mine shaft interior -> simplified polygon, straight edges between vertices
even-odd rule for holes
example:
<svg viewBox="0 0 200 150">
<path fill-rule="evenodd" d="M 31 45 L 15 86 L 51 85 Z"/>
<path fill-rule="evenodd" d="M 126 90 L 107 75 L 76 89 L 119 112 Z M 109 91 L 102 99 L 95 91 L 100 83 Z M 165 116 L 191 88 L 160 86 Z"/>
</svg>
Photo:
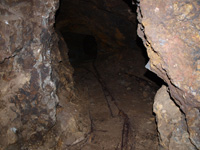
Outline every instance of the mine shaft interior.
<svg viewBox="0 0 200 150">
<path fill-rule="evenodd" d="M 61 31 L 64 38 L 67 44 L 68 48 L 68 50 L 69 60 L 72 66 L 80 64 L 86 61 L 91 61 L 96 59 L 97 57 L 97 51 L 98 51 L 97 47 L 97 43 L 94 36 L 90 35 L 81 34 L 77 33 L 63 32 Z"/>
<path fill-rule="evenodd" d="M 80 126 L 80 130 L 84 130 L 84 126 L 90 126 L 90 133 L 86 133 L 87 141 L 81 140 L 72 144 L 67 147 L 74 150 L 80 149 L 85 150 L 99 150 L 130 149 L 145 150 L 152 149 L 156 150 L 158 146 L 158 140 L 156 126 L 155 116 L 152 109 L 154 96 L 163 83 L 161 79 L 144 67 L 149 60 L 141 39 L 137 35 L 137 30 L 136 7 L 130 4 L 130 1 L 118 1 L 114 4 L 100 0 L 95 2 L 94 1 L 78 0 L 74 1 L 66 0 L 62 0 L 58 11 L 56 15 L 56 22 L 55 27 L 62 35 L 69 49 L 64 53 L 68 53 L 69 61 L 74 70 L 73 77 L 75 85 L 75 98 L 69 102 L 75 105 L 81 110 L 81 116 L 78 121 L 81 122 Z M 81 137 L 81 134 L 73 134 L 69 140 L 75 141 Z"/>
<path fill-rule="evenodd" d="M 200 150 L 200 25 L 200 2 L 192 0 L 73 0 L 0 0 L 0 137 L 0 150 L 150 150 Z"/>
</svg>

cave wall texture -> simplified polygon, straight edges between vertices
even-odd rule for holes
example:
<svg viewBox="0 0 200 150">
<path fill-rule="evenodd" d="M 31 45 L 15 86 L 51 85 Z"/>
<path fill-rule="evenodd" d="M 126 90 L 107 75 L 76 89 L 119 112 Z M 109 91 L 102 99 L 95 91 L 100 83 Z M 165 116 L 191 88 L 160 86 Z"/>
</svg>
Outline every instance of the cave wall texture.
<svg viewBox="0 0 200 150">
<path fill-rule="evenodd" d="M 149 0 L 141 0 L 138 4 L 138 19 L 139 23 L 138 28 L 138 34 L 142 39 L 147 49 L 148 55 L 150 58 L 151 70 L 164 80 L 168 84 L 170 95 L 183 114 L 182 125 L 186 120 L 187 128 L 182 127 L 178 128 L 172 128 L 169 130 L 163 131 L 163 126 L 159 126 L 162 121 L 167 121 L 165 125 L 166 127 L 173 123 L 173 119 L 168 118 L 158 119 L 164 113 L 168 113 L 167 105 L 160 103 L 160 105 L 154 105 L 154 112 L 156 112 L 158 124 L 158 129 L 160 133 L 160 144 L 163 149 L 174 149 L 169 147 L 169 142 L 176 130 L 183 130 L 181 137 L 184 136 L 185 130 L 189 132 L 189 139 L 196 149 L 200 149 L 200 111 L 200 69 L 200 34 L 199 30 L 200 16 L 200 5 L 199 1 L 191 0 L 164 0 L 166 1 L 159 0 L 155 1 Z M 163 141 L 162 137 L 169 135 L 167 142 Z M 159 107 L 163 107 L 162 111 L 157 111 Z M 179 140 L 179 144 L 184 144 L 184 141 Z M 171 132 L 170 136 L 167 132 Z"/>
<path fill-rule="evenodd" d="M 73 70 L 68 62 L 67 47 L 60 34 L 54 32 L 55 13 L 59 5 L 59 0 L 17 0 L 13 1 L 9 0 L 1 0 L 0 3 L 0 98 L 0 149 L 9 149 L 10 145 L 18 143 L 18 149 L 23 149 L 24 144 L 32 145 L 36 145 L 39 141 L 43 141 L 43 135 L 49 134 L 56 127 L 61 130 L 56 130 L 55 139 L 51 140 L 45 143 L 55 144 L 62 149 L 62 145 L 65 144 L 64 137 L 72 137 L 76 133 L 76 124 L 70 114 L 75 108 L 69 107 L 68 103 L 73 96 L 73 83 L 72 74 Z M 159 0 L 155 1 L 149 0 L 142 0 L 138 3 L 138 34 L 143 40 L 150 58 L 151 70 L 163 79 L 168 84 L 169 94 L 166 87 L 162 87 L 155 98 L 154 111 L 157 115 L 158 129 L 160 136 L 160 149 L 179 149 L 184 144 L 189 149 L 200 149 L 200 116 L 199 112 L 200 104 L 200 68 L 199 11 L 199 1 L 189 0 Z M 135 23 L 135 18 L 134 14 L 123 10 L 127 9 L 127 4 L 119 0 L 115 1 L 66 1 L 68 5 L 66 10 L 70 15 L 59 16 L 58 21 L 69 17 L 70 22 L 58 22 L 57 27 L 59 29 L 65 28 L 70 31 L 84 34 L 83 31 L 95 36 L 102 48 L 109 49 L 109 47 L 119 49 L 132 42 L 132 37 L 135 41 L 135 35 L 127 32 L 134 33 Z M 161 100 L 160 93 L 166 96 L 166 101 L 169 100 L 167 104 Z M 77 13 L 70 13 L 72 6 L 77 8 Z M 84 5 L 84 9 L 88 7 L 85 11 L 78 7 Z M 68 128 L 68 122 L 75 124 Z M 83 17 L 85 12 L 88 17 Z M 164 109 L 170 107 L 172 110 Z M 169 110 L 175 113 L 170 114 Z M 100 27 L 104 23 L 104 28 Z M 177 116 L 175 119 L 171 115 Z M 84 134 L 80 133 L 83 138 Z M 69 135 L 68 133 L 73 130 Z"/>
<path fill-rule="evenodd" d="M 36 0 L 17 0 L 15 1 L 1 0 L 0 5 L 0 84 L 0 149 L 4 149 L 9 145 L 16 143 L 21 146 L 28 142 L 28 145 L 35 144 L 39 141 L 41 141 L 43 136 L 56 124 L 56 107 L 59 101 L 58 98 L 59 92 L 58 88 L 62 87 L 68 97 L 74 93 L 70 89 L 73 85 L 72 76 L 72 68 L 70 68 L 69 63 L 66 63 L 68 57 L 59 51 L 59 45 L 58 36 L 54 31 L 55 13 L 59 5 L 59 0 L 44 0 L 40 1 Z M 65 61 L 62 61 L 66 56 Z"/>
</svg>

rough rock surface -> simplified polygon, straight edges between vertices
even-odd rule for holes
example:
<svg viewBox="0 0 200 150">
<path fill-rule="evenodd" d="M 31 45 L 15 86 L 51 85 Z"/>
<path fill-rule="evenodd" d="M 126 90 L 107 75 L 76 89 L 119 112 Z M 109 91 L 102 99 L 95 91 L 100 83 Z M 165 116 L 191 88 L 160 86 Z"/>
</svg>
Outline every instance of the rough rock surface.
<svg viewBox="0 0 200 150">
<path fill-rule="evenodd" d="M 124 1 L 120 0 L 111 1 L 105 0 L 65 0 L 61 0 L 60 8 L 57 15 L 56 22 L 56 28 L 62 32 L 62 33 L 69 32 L 92 35 L 94 36 L 98 44 L 99 49 L 109 52 L 115 50 L 115 51 L 123 49 L 129 47 L 134 47 L 135 43 L 136 35 L 136 14 L 132 12 L 132 9 L 128 7 L 128 6 Z"/>
<path fill-rule="evenodd" d="M 158 91 L 156 95 L 154 100 L 154 104 L 153 108 L 156 115 L 157 126 L 158 128 L 160 145 L 160 149 L 167 150 L 172 150 L 176 149 L 177 150 L 196 150 L 196 149 L 193 144 L 191 144 L 189 137 L 189 133 L 188 133 L 186 124 L 185 117 L 181 112 L 180 110 L 173 101 L 170 97 L 167 87 L 163 85 Z"/>
<path fill-rule="evenodd" d="M 144 45 L 146 46 L 148 54 L 150 58 L 151 70 L 163 79 L 168 84 L 170 93 L 176 103 L 184 114 L 187 122 L 187 126 L 192 144 L 194 144 L 196 148 L 200 149 L 200 114 L 199 110 L 200 106 L 200 62 L 200 46 L 199 26 L 200 20 L 200 5 L 199 1 L 185 0 L 168 0 L 164 1 L 160 0 L 155 1 L 147 0 L 141 0 L 138 4 L 138 22 L 139 20 L 138 32 L 139 36 L 143 39 Z"/>
<path fill-rule="evenodd" d="M 62 43 L 58 43 L 58 37 L 53 28 L 53 25 L 55 21 L 55 13 L 58 7 L 58 0 L 44 0 L 40 1 L 36 0 L 19 0 L 13 1 L 1 0 L 0 5 L 0 52 L 0 149 L 25 149 L 30 146 L 43 141 L 43 137 L 56 124 L 56 109 L 59 101 L 58 97 L 62 91 L 65 91 L 65 97 L 60 100 L 60 107 L 65 103 L 69 101 L 69 98 L 73 96 L 72 87 L 73 87 L 72 72 L 73 71 L 70 66 L 65 60 L 69 59 L 58 49 L 64 49 Z"/>
</svg>

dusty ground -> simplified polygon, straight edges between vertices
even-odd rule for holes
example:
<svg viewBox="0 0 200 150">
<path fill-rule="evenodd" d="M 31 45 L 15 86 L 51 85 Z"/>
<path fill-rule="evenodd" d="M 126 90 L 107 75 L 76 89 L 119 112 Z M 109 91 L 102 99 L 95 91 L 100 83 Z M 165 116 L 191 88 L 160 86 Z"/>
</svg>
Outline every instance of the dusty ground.
<svg viewBox="0 0 200 150">
<path fill-rule="evenodd" d="M 68 148 L 71 150 L 150 150 L 156 150 L 158 145 L 157 132 L 156 130 L 155 117 L 152 112 L 153 98 L 159 86 L 157 85 L 144 75 L 146 71 L 144 68 L 146 61 L 141 51 L 125 50 L 123 52 L 110 56 L 101 56 L 93 63 L 92 61 L 79 63 L 80 64 L 74 66 L 75 71 L 74 74 L 75 85 L 78 98 L 72 102 L 82 107 L 83 114 L 89 114 L 85 118 L 89 117 L 90 123 L 90 131 L 87 136 L 87 139 Z"/>
</svg>

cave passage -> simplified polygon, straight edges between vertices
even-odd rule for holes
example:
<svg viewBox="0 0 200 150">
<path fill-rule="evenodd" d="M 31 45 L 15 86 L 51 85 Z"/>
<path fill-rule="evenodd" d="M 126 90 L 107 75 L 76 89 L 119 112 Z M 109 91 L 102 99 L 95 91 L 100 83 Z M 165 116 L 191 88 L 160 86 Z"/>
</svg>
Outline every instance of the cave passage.
<svg viewBox="0 0 200 150">
<path fill-rule="evenodd" d="M 76 33 L 70 32 L 63 32 L 61 31 L 64 38 L 68 47 L 69 53 L 68 51 L 69 59 L 70 63 L 74 66 L 74 65 L 79 63 L 79 64 L 87 61 L 91 61 L 96 59 L 97 55 L 97 51 L 98 51 L 97 47 L 97 43 L 94 36 L 90 35 Z"/>
<path fill-rule="evenodd" d="M 147 150 L 151 149 L 182 150 L 195 150 L 200 149 L 200 66 L 199 14 L 200 10 L 200 1 L 177 0 L 155 0 L 66 0 L 17 0 L 13 1 L 0 0 L 0 45 L 1 49 L 0 58 L 0 149 L 5 150 L 117 150 Z M 166 85 L 154 74 L 146 69 L 151 70 L 164 80 Z"/>
<path fill-rule="evenodd" d="M 94 150 L 101 149 L 141 149 L 145 150 L 150 149 L 157 149 L 158 143 L 155 119 L 152 111 L 153 99 L 156 92 L 160 86 L 160 80 L 152 73 L 145 69 L 145 66 L 148 61 L 146 50 L 143 45 L 136 32 L 137 23 L 135 7 L 130 8 L 130 1 L 117 1 L 116 4 L 107 3 L 102 0 L 96 2 L 88 1 L 67 1 L 62 1 L 57 15 L 56 24 L 56 29 L 60 31 L 67 45 L 69 60 L 74 69 L 73 77 L 75 84 L 75 92 L 76 98 L 71 101 L 81 109 L 81 116 L 77 121 L 82 120 L 90 128 L 84 140 L 77 144 L 70 143 L 69 148 L 74 149 Z M 81 138 L 76 135 L 71 135 L 76 139 Z M 80 124 L 80 128 L 83 128 L 83 124 Z"/>
</svg>

